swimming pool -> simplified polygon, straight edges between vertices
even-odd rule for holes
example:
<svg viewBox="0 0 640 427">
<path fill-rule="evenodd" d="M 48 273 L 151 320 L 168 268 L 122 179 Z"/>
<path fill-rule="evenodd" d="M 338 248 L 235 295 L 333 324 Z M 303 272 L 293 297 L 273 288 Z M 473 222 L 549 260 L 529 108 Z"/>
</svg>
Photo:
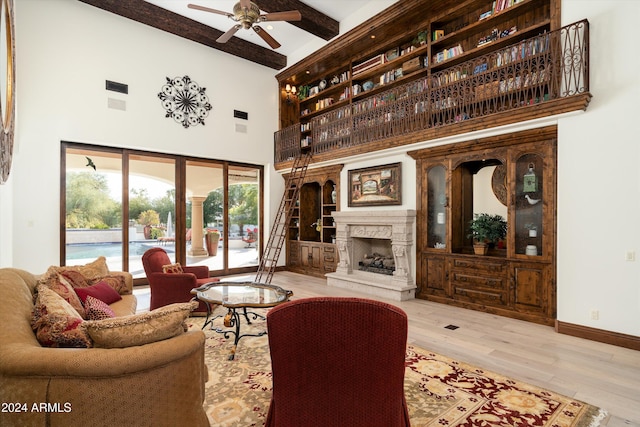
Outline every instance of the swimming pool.
<svg viewBox="0 0 640 427">
<path fill-rule="evenodd" d="M 115 257 L 122 257 L 123 247 L 122 243 L 117 242 L 113 243 L 94 243 L 72 244 L 66 245 L 66 260 L 89 259 L 94 259 L 104 255 L 106 258 Z M 130 242 L 129 247 L 129 256 L 141 256 L 148 249 L 157 245 L 155 241 L 150 243 L 146 242 Z M 174 247 L 167 245 L 162 247 L 168 252 L 174 252 Z"/>
</svg>

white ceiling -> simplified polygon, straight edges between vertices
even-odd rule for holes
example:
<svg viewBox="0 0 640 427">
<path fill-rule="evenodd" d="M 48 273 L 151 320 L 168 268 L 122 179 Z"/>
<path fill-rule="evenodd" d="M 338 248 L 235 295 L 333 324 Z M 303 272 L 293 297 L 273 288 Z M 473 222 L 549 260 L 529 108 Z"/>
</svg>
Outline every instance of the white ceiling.
<svg viewBox="0 0 640 427">
<path fill-rule="evenodd" d="M 222 15 L 191 9 L 186 6 L 191 3 L 231 13 L 238 0 L 144 0 L 150 3 L 184 16 L 221 31 L 225 32 L 236 23 L 232 20 Z M 357 12 L 363 13 L 364 19 L 374 15 L 398 0 L 302 0 L 305 4 L 340 22 L 340 33 L 347 31 L 351 28 L 343 28 L 345 19 Z M 277 21 L 258 24 L 263 28 L 282 45 L 276 52 L 288 56 L 302 47 L 323 40 L 286 22 Z M 239 29 L 235 36 L 260 46 L 271 49 L 253 30 Z M 270 0 L 252 0 L 259 5 L 261 1 L 266 2 Z M 356 25 L 351 23 L 350 27 Z"/>
</svg>

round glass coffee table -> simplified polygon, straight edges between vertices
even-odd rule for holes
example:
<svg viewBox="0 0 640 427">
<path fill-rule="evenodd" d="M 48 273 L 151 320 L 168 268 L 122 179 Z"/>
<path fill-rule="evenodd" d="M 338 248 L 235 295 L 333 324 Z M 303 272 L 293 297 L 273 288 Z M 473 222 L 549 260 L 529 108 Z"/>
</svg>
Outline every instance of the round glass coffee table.
<svg viewBox="0 0 640 427">
<path fill-rule="evenodd" d="M 229 282 L 221 281 L 208 283 L 200 287 L 192 289 L 191 292 L 198 301 L 202 301 L 207 306 L 207 315 L 202 330 L 209 324 L 213 331 L 224 334 L 227 339 L 234 334 L 234 343 L 229 361 L 234 359 L 238 341 L 245 336 L 264 336 L 268 331 L 251 334 L 241 334 L 241 315 L 246 319 L 247 324 L 251 324 L 251 320 L 266 318 L 258 313 L 246 310 L 250 308 L 264 308 L 273 307 L 289 300 L 293 293 L 277 286 L 250 282 Z M 211 305 L 221 305 L 228 309 L 226 314 L 212 317 Z M 231 329 L 214 328 L 213 321 L 224 316 L 224 326 Z"/>
</svg>

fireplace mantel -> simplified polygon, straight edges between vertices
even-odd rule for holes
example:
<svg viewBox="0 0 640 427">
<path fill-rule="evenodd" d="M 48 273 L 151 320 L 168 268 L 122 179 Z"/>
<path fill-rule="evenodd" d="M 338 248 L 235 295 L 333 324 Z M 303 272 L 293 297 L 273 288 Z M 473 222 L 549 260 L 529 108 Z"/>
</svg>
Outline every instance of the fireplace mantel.
<svg viewBox="0 0 640 427">
<path fill-rule="evenodd" d="M 335 273 L 326 274 L 328 286 L 346 288 L 381 297 L 400 301 L 414 298 L 416 286 L 413 275 L 412 260 L 416 211 L 412 210 L 368 211 L 359 210 L 355 211 L 337 211 L 332 214 L 336 224 L 336 240 L 339 256 L 339 261 Z M 362 271 L 358 271 L 356 264 L 362 255 L 362 249 L 359 249 L 358 239 L 375 239 L 391 241 L 391 250 L 395 263 L 395 270 L 392 276 Z"/>
</svg>

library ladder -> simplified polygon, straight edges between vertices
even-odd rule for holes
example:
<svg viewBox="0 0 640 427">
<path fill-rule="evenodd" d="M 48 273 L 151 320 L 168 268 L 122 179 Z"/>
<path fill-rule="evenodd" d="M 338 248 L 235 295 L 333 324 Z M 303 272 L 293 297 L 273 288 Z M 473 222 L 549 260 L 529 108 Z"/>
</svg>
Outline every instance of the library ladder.
<svg viewBox="0 0 640 427">
<path fill-rule="evenodd" d="M 257 271 L 255 282 L 258 283 L 270 284 L 283 246 L 287 235 L 287 228 L 290 223 L 296 204 L 301 186 L 305 177 L 306 173 L 312 154 L 312 150 L 308 148 L 299 154 L 295 159 L 292 168 L 285 185 L 285 190 L 278 210 L 275 217 L 274 222 Z"/>
</svg>

